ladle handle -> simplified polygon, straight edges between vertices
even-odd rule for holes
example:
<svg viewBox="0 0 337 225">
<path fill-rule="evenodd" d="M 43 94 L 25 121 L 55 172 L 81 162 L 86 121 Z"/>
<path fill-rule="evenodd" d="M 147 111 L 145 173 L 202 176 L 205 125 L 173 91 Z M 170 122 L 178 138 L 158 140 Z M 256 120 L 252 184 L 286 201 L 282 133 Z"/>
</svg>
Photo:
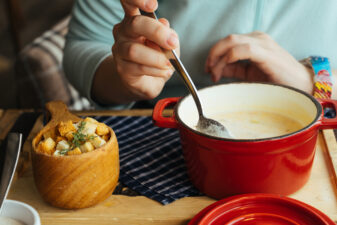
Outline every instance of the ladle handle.
<svg viewBox="0 0 337 225">
<path fill-rule="evenodd" d="M 183 80 L 186 86 L 189 90 L 196 104 L 198 111 L 199 116 L 203 116 L 203 113 L 199 96 L 198 95 L 197 90 L 192 80 L 184 66 L 174 50 L 168 51 L 170 50 L 162 49 L 169 60 L 175 69 L 181 77 Z M 158 20 L 157 16 L 156 16 L 155 12 L 147 12 L 140 10 L 141 15 L 147 16 L 154 19 Z"/>
</svg>

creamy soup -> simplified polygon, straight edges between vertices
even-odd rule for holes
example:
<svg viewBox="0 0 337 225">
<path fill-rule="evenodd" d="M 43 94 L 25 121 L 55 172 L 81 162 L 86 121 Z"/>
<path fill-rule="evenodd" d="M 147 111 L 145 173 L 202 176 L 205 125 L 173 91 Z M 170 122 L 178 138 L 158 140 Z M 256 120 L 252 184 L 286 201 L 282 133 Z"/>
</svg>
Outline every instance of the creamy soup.
<svg viewBox="0 0 337 225">
<path fill-rule="evenodd" d="M 11 218 L 7 217 L 2 217 L 1 215 L 0 220 L 0 225 L 25 225 L 25 223 L 23 223 L 17 220 L 15 220 Z"/>
<path fill-rule="evenodd" d="M 258 111 L 247 111 L 245 112 L 234 112 L 226 113 L 212 117 L 214 119 L 218 121 L 224 125 L 230 132 L 235 139 L 258 139 L 263 138 L 274 137 L 284 135 L 299 130 L 305 126 L 298 121 L 283 115 L 276 113 L 272 112 Z"/>
</svg>

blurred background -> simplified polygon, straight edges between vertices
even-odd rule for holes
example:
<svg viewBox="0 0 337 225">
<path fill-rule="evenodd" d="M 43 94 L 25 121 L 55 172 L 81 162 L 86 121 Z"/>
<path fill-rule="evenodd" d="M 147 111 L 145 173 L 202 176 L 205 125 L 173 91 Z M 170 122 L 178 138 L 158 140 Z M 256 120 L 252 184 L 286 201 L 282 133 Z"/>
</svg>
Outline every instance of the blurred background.
<svg viewBox="0 0 337 225">
<path fill-rule="evenodd" d="M 41 44 L 40 49 L 43 44 L 34 41 L 42 35 L 69 15 L 73 4 L 75 0 L 27 0 L 4 0 L 0 2 L 0 108 L 6 109 L 11 108 L 38 108 L 50 99 L 43 94 L 36 92 L 36 89 L 40 89 L 38 81 L 31 69 L 32 65 L 27 65 L 27 60 L 34 64 L 35 67 L 42 67 L 35 62 L 41 60 L 35 56 L 40 55 L 36 50 L 32 51 L 32 47 Z M 62 40 L 54 42 L 62 45 Z M 41 58 L 47 58 L 44 54 Z M 49 93 L 49 95 L 55 95 L 55 93 Z M 26 46 L 30 46 L 28 51 Z M 33 62 L 31 58 L 34 58 Z"/>
</svg>

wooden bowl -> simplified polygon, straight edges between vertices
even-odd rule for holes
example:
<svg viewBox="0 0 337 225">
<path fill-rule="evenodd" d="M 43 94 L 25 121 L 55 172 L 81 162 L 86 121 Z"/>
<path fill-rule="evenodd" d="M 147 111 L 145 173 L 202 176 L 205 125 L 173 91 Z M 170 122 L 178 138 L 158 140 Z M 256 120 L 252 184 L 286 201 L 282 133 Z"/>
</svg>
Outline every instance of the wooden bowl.
<svg viewBox="0 0 337 225">
<path fill-rule="evenodd" d="M 111 195 L 117 184 L 119 176 L 119 150 L 116 135 L 109 126 L 110 134 L 110 139 L 103 146 L 98 148 L 93 151 L 77 155 L 58 156 L 50 155 L 37 151 L 37 147 L 44 133 L 51 129 L 54 129 L 61 121 L 65 122 L 70 120 L 74 122 L 82 121 L 82 119 L 70 113 L 63 102 L 57 101 L 47 103 L 46 106 L 51 115 L 51 120 L 37 135 L 32 142 L 33 147 L 32 154 L 32 162 L 34 179 L 38 190 L 44 200 L 54 206 L 69 209 L 76 209 L 90 207 L 106 199 Z"/>
</svg>

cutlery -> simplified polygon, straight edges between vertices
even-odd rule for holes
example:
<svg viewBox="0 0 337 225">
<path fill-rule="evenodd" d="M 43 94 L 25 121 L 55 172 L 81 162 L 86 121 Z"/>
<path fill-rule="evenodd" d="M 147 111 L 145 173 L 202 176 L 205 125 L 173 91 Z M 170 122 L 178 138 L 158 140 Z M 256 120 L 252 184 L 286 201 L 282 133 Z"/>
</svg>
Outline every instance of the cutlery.
<svg viewBox="0 0 337 225">
<path fill-rule="evenodd" d="M 193 98 L 197 108 L 199 116 L 199 119 L 196 127 L 198 131 L 209 135 L 226 138 L 232 138 L 232 136 L 226 128 L 219 122 L 215 120 L 205 117 L 197 90 L 192 80 L 184 66 L 174 50 L 169 51 L 167 50 L 163 50 L 166 56 L 183 80 L 186 86 L 190 92 Z M 156 16 L 155 12 L 147 12 L 140 10 L 141 15 L 147 16 L 157 20 L 157 16 Z"/>
<path fill-rule="evenodd" d="M 11 129 L 9 133 L 21 133 L 22 135 L 22 143 L 25 143 L 26 140 L 29 135 L 31 130 L 35 124 L 35 123 L 37 119 L 42 113 L 40 112 L 22 112 L 15 122 Z"/>
<path fill-rule="evenodd" d="M 35 124 L 37 119 L 42 113 L 40 112 L 22 112 L 18 117 L 8 133 L 21 133 L 22 135 L 22 144 L 23 146 L 30 133 Z M 19 176 L 24 173 L 24 172 L 28 167 L 30 164 L 30 153 L 28 150 L 22 149 L 24 150 L 20 152 L 21 156 L 18 161 L 16 172 Z M 5 137 L 3 140 L 0 140 L 0 146 L 6 139 Z M 1 177 L 1 173 L 0 171 L 0 175 Z"/>
<path fill-rule="evenodd" d="M 17 164 L 22 143 L 22 134 L 20 133 L 9 133 L 6 139 L 2 144 L 0 148 L 0 204 L 0 215 L 2 209 L 3 203 L 7 196 L 12 180 L 13 180 L 14 174 Z"/>
</svg>

